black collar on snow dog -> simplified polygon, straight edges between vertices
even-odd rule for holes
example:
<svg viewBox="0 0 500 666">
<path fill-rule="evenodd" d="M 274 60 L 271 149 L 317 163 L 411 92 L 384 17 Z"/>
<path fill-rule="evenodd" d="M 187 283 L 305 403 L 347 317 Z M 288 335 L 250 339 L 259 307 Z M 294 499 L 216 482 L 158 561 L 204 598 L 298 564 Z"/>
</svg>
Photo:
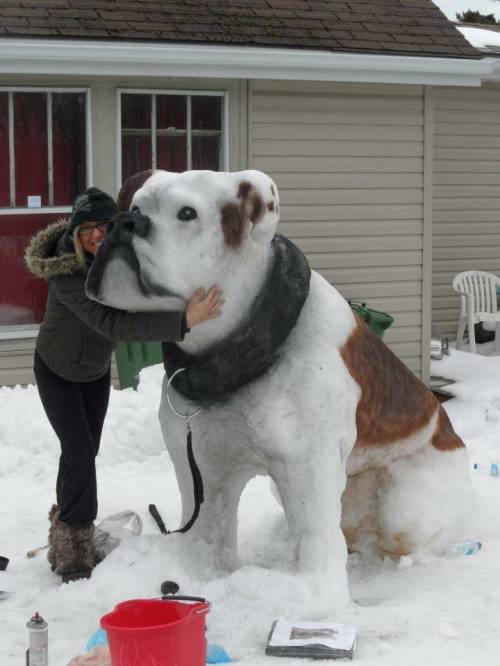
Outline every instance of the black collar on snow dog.
<svg viewBox="0 0 500 666">
<path fill-rule="evenodd" d="M 188 355 L 174 342 L 163 343 L 163 354 L 165 370 L 169 378 L 178 368 L 185 367 L 186 371 L 178 374 L 173 383 L 177 391 L 187 398 L 207 406 L 226 400 L 241 387 L 265 373 L 274 364 L 279 352 L 279 348 L 295 325 L 309 292 L 310 268 L 305 256 L 290 240 L 277 234 L 272 241 L 274 259 L 262 289 L 252 305 L 248 316 L 231 335 L 216 344 L 199 356 Z"/>
</svg>

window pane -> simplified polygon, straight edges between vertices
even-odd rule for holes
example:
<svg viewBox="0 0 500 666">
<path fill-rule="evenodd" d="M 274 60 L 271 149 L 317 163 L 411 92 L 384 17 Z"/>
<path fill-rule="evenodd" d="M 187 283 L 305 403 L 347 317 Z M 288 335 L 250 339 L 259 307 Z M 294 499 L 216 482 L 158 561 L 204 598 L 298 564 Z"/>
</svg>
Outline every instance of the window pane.
<svg viewBox="0 0 500 666">
<path fill-rule="evenodd" d="M 46 93 L 14 93 L 14 141 L 15 165 L 16 206 L 27 207 L 27 197 L 31 195 L 40 196 L 42 206 L 48 206 L 48 189 L 47 124 Z"/>
<path fill-rule="evenodd" d="M 207 129 L 212 130 L 221 130 L 222 105 L 222 96 L 192 96 L 192 130 L 199 130 Z"/>
<path fill-rule="evenodd" d="M 0 207 L 8 207 L 10 204 L 10 197 L 9 192 L 10 186 L 9 163 L 9 149 L 8 126 L 8 93 L 0 93 Z"/>
<path fill-rule="evenodd" d="M 185 130 L 187 119 L 186 111 L 187 107 L 187 98 L 183 95 L 157 95 L 156 101 L 157 105 L 157 128 L 160 129 L 172 128 Z"/>
<path fill-rule="evenodd" d="M 34 278 L 29 272 L 24 261 L 24 254 L 27 244 L 35 233 L 58 218 L 59 214 L 37 214 L 30 215 L 0 215 L 0 264 L 2 268 L 2 278 L 0 282 L 0 326 L 40 323 L 43 318 L 47 293 L 47 285 L 46 281 Z"/>
<path fill-rule="evenodd" d="M 85 93 L 53 93 L 52 98 L 53 152 L 54 205 L 70 205 L 78 194 L 86 188 L 86 153 L 85 130 Z"/>
<path fill-rule="evenodd" d="M 122 181 L 138 172 L 151 168 L 152 162 L 151 133 L 151 95 L 122 94 L 121 99 L 122 149 Z"/>
<path fill-rule="evenodd" d="M 121 99 L 121 112 L 122 116 L 121 120 L 122 128 L 133 129 L 151 129 L 151 96 L 148 94 L 122 94 Z"/>
<path fill-rule="evenodd" d="M 222 106 L 223 98 L 219 96 L 192 96 L 192 168 L 217 170 L 221 168 L 221 156 L 222 145 L 221 138 Z"/>
<path fill-rule="evenodd" d="M 158 95 L 156 99 L 157 109 L 157 137 L 156 141 L 157 155 L 157 167 L 168 171 L 181 172 L 187 169 L 187 136 L 186 127 L 187 117 L 186 113 L 187 105 L 187 97 L 180 95 Z"/>
</svg>

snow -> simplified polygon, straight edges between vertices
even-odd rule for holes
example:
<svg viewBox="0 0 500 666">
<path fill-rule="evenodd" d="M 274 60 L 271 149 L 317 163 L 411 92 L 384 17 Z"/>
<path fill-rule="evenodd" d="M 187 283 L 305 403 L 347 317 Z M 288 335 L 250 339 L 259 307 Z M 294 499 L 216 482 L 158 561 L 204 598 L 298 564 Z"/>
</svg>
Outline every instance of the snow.
<svg viewBox="0 0 500 666">
<path fill-rule="evenodd" d="M 500 33 L 495 31 L 477 27 L 472 27 L 456 26 L 457 28 L 472 46 L 479 49 L 483 48 L 493 47 L 497 50 L 500 46 Z"/>
<path fill-rule="evenodd" d="M 245 489 L 240 508 L 240 547 L 243 567 L 228 575 L 205 568 L 206 554 L 202 546 L 186 554 L 181 535 L 161 536 L 147 510 L 148 503 L 155 502 L 170 529 L 177 527 L 181 506 L 173 469 L 164 448 L 156 413 L 160 397 L 162 371 L 158 365 L 142 372 L 139 390 L 113 391 L 98 459 L 99 519 L 128 508 L 138 512 L 144 521 L 144 534 L 123 543 L 94 570 L 92 579 L 62 585 L 49 568 L 44 552 L 29 561 L 25 552 L 46 542 L 48 510 L 52 502 L 59 445 L 46 419 L 34 387 L 0 388 L 0 461 L 2 524 L 0 554 L 10 558 L 8 570 L 0 573 L 0 590 L 8 590 L 12 596 L 1 602 L 0 665 L 13 666 L 24 659 L 25 623 L 36 609 L 49 621 L 50 666 L 65 666 L 73 656 L 84 653 L 86 641 L 99 625 L 99 618 L 123 599 L 157 597 L 162 580 L 177 580 L 182 593 L 207 597 L 213 605 L 208 617 L 208 641 L 223 645 L 231 656 L 247 666 L 270 663 L 263 650 L 273 619 L 318 620 L 356 624 L 359 632 L 355 660 L 364 666 L 395 665 L 461 666 L 498 664 L 498 645 L 496 637 L 500 620 L 500 588 L 497 583 L 500 552 L 500 479 L 479 471 L 472 476 L 482 506 L 472 538 L 481 538 L 484 547 L 476 555 L 454 558 L 413 554 L 397 561 L 368 560 L 351 554 L 348 567 L 353 604 L 339 608 L 328 596 L 328 580 L 322 585 L 293 571 L 285 520 L 265 478 L 257 478 Z M 465 439 L 473 462 L 500 462 L 500 357 L 485 357 L 452 350 L 451 356 L 434 362 L 433 373 L 453 379 L 457 398 L 444 404 L 457 432 Z M 282 658 L 278 665 L 299 666 L 301 661 Z"/>
</svg>

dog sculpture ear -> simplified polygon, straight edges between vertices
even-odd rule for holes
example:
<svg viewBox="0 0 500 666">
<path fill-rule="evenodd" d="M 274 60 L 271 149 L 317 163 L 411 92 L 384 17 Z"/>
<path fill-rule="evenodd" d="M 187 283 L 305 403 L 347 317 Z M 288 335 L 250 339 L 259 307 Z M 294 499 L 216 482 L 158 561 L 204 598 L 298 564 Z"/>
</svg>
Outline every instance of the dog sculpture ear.
<svg viewBox="0 0 500 666">
<path fill-rule="evenodd" d="M 117 199 L 117 206 L 119 211 L 128 211 L 130 208 L 131 202 L 134 195 L 153 174 L 154 170 L 150 169 L 145 171 L 137 173 L 129 177 L 123 184 L 119 192 Z"/>
<path fill-rule="evenodd" d="M 279 199 L 277 187 L 271 178 L 262 172 L 255 170 L 247 170 L 235 174 L 239 180 L 237 196 L 240 200 L 239 211 L 240 219 L 245 222 L 249 219 L 252 224 L 250 233 L 255 243 L 268 244 L 274 236 L 279 218 Z"/>
</svg>

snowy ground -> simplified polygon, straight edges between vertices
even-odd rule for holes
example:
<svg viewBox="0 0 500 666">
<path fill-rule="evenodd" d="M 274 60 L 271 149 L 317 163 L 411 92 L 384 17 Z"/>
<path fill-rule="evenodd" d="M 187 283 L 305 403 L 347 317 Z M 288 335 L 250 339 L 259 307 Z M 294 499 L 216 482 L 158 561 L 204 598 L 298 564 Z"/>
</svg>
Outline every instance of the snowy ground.
<svg viewBox="0 0 500 666">
<path fill-rule="evenodd" d="M 157 366 L 143 372 L 139 391 L 113 391 L 98 463 L 100 498 L 100 518 L 128 508 L 139 512 L 144 520 L 144 535 L 124 543 L 99 565 L 91 579 L 62 586 L 49 568 L 44 553 L 29 561 L 25 552 L 46 542 L 47 512 L 52 502 L 59 447 L 41 409 L 35 387 L 0 388 L 0 504 L 2 508 L 0 554 L 11 558 L 7 572 L 0 572 L 0 589 L 12 592 L 10 598 L 0 602 L 0 665 L 11 666 L 23 662 L 26 620 L 38 609 L 49 623 L 50 666 L 65 666 L 72 656 L 83 653 L 88 637 L 99 627 L 99 618 L 118 602 L 130 598 L 158 596 L 160 583 L 166 579 L 177 580 L 183 593 L 206 596 L 214 605 L 208 617 L 208 640 L 222 645 L 245 666 L 272 662 L 262 654 L 271 622 L 278 617 L 354 622 L 358 627 L 359 639 L 355 660 L 363 665 L 448 666 L 494 665 L 499 663 L 500 589 L 498 582 L 500 554 L 500 478 L 474 472 L 474 483 L 482 502 L 482 517 L 491 529 L 469 535 L 483 540 L 483 549 L 476 555 L 457 558 L 412 556 L 399 562 L 387 561 L 366 562 L 352 555 L 348 564 L 353 605 L 346 609 L 331 608 L 325 592 L 328 582 L 319 590 L 293 572 L 288 555 L 287 532 L 282 513 L 269 491 L 267 479 L 255 479 L 245 491 L 240 510 L 240 548 L 244 566 L 233 574 L 211 579 L 198 552 L 179 558 L 180 536 L 161 537 L 147 511 L 147 504 L 155 501 L 170 528 L 176 527 L 179 514 L 179 499 L 172 467 L 163 447 L 156 415 L 162 372 Z M 487 358 L 453 350 L 451 357 L 434 363 L 433 373 L 457 380 L 454 389 L 458 397 L 445 405 L 455 427 L 466 442 L 473 462 L 500 462 L 500 358 Z M 275 664 L 299 666 L 303 660 L 280 659 Z"/>
</svg>

